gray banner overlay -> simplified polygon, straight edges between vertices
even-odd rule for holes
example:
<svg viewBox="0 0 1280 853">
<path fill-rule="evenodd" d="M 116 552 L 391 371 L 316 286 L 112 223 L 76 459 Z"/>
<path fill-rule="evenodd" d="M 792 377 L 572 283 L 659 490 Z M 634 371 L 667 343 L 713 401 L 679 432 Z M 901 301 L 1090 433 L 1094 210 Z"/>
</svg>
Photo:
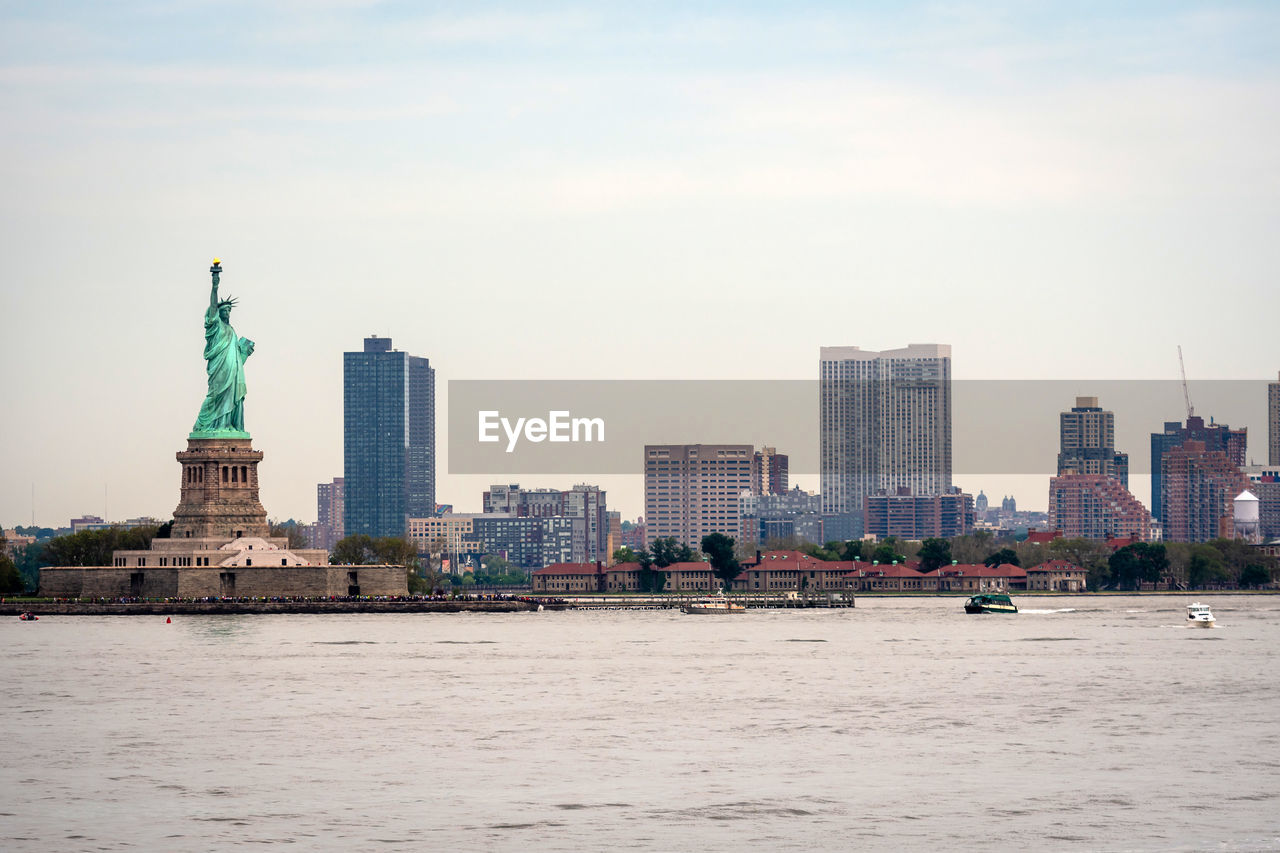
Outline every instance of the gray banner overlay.
<svg viewBox="0 0 1280 853">
<path fill-rule="evenodd" d="M 448 469 L 451 474 L 522 475 L 527 474 L 642 474 L 645 444 L 747 444 L 773 447 L 788 455 L 791 473 L 819 474 L 819 381 L 815 380 L 546 380 L 542 381 L 452 380 L 448 382 Z M 1078 397 L 1098 397 L 1098 407 L 1115 413 L 1115 450 L 1129 454 L 1131 474 L 1150 473 L 1150 433 L 1163 431 L 1164 422 L 1186 421 L 1182 383 L 1176 380 L 956 380 L 951 383 L 953 474 L 1055 474 L 1059 440 L 1059 413 L 1070 410 Z M 1266 380 L 1209 380 L 1190 383 L 1196 416 L 1235 428 L 1248 427 L 1248 458 L 1263 463 L 1267 458 Z"/>
</svg>

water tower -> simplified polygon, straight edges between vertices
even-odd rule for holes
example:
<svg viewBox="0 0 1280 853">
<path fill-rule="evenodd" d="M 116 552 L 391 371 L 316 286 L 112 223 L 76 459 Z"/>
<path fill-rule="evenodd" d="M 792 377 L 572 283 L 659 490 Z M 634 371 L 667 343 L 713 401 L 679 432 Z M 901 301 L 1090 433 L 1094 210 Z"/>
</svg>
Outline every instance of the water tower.
<svg viewBox="0 0 1280 853">
<path fill-rule="evenodd" d="M 1233 500 L 1234 518 L 1234 537 L 1256 545 L 1261 542 L 1260 527 L 1259 499 L 1251 492 L 1246 490 Z"/>
</svg>

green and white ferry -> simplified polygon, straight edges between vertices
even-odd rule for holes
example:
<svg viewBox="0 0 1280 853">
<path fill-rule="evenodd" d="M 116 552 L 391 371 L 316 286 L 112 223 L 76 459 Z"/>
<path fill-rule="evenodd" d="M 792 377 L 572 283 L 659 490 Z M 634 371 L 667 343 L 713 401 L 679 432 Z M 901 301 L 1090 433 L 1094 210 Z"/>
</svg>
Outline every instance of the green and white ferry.
<svg viewBox="0 0 1280 853">
<path fill-rule="evenodd" d="M 969 614 L 992 613 L 1017 613 L 1018 609 L 1007 594 L 983 593 L 971 597 L 966 601 L 964 606 L 965 612 Z"/>
</svg>

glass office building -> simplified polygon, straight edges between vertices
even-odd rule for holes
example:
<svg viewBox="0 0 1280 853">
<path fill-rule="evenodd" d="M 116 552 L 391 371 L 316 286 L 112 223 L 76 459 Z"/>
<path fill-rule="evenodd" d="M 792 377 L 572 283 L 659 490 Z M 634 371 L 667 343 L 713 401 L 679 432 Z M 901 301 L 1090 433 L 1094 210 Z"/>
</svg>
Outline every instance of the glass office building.
<svg viewBox="0 0 1280 853">
<path fill-rule="evenodd" d="M 345 535 L 405 536 L 408 518 L 435 515 L 435 443 L 434 370 L 426 359 L 393 350 L 390 338 L 366 337 L 363 352 L 344 352 L 344 474 L 345 496 L 344 529 Z"/>
</svg>

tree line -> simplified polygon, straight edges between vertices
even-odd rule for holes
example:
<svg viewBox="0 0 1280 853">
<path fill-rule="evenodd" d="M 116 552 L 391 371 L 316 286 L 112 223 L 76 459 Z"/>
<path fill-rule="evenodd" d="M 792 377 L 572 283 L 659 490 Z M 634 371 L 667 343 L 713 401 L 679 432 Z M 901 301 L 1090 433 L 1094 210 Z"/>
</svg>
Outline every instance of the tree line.
<svg viewBox="0 0 1280 853">
<path fill-rule="evenodd" d="M 1010 564 L 1027 568 L 1058 558 L 1087 570 L 1089 590 L 1136 590 L 1144 583 L 1170 582 L 1190 588 L 1259 588 L 1273 581 L 1280 572 L 1277 560 L 1238 540 L 1218 539 L 1205 543 L 1135 543 L 1113 551 L 1104 543 L 1083 539 L 1059 538 L 1044 544 L 997 538 L 988 530 L 948 539 L 932 538 L 917 543 L 890 537 L 880 541 L 832 541 L 819 545 L 792 538 L 768 540 L 762 550 L 796 550 L 820 560 L 892 563 L 918 559 L 921 571 L 930 571 L 952 563 L 997 565 Z M 154 538 L 167 538 L 173 523 L 163 525 L 82 531 L 28 544 L 12 557 L 0 535 L 0 595 L 36 590 L 40 568 L 47 566 L 109 566 L 116 550 L 148 550 Z M 527 582 L 527 572 L 496 555 L 485 555 L 481 568 L 459 575 L 444 573 L 441 563 L 428 555 L 425 561 L 407 538 L 351 535 L 336 543 L 329 560 L 338 565 L 404 565 L 410 592 L 434 592 L 448 585 L 492 584 L 513 585 Z M 748 553 L 732 538 L 716 532 L 701 539 L 699 552 L 671 537 L 656 539 L 643 549 L 620 548 L 612 554 L 616 563 L 638 563 L 640 591 L 656 593 L 665 590 L 668 573 L 663 570 L 676 563 L 705 561 L 727 589 L 738 574 Z M 306 547 L 298 525 L 287 522 L 271 526 L 271 536 L 287 539 L 289 548 Z"/>
<path fill-rule="evenodd" d="M 676 563 L 709 562 L 713 575 L 720 580 L 724 588 L 728 589 L 741 570 L 741 564 L 736 553 L 736 544 L 734 539 L 722 533 L 712 533 L 702 538 L 698 552 L 673 537 L 657 538 L 644 548 L 632 549 L 628 546 L 617 549 L 613 556 L 615 563 L 638 563 L 638 587 L 641 592 L 654 593 L 663 592 L 669 574 L 663 570 Z"/>
<path fill-rule="evenodd" d="M 880 541 L 828 542 L 821 546 L 792 538 L 767 541 L 764 550 L 797 550 L 824 561 L 847 560 L 886 563 L 919 560 L 921 571 L 932 571 L 952 563 L 997 565 L 1010 564 L 1026 569 L 1057 558 L 1086 570 L 1089 590 L 1137 590 L 1142 584 L 1167 581 L 1190 588 L 1259 588 L 1275 580 L 1280 570 L 1276 559 L 1239 540 L 1217 539 L 1206 543 L 1136 542 L 1114 551 L 1103 542 L 1077 538 L 1059 538 L 1043 544 L 1026 540 L 998 539 L 989 531 L 979 531 L 950 539 L 932 538 L 915 543 L 890 537 Z"/>
</svg>

